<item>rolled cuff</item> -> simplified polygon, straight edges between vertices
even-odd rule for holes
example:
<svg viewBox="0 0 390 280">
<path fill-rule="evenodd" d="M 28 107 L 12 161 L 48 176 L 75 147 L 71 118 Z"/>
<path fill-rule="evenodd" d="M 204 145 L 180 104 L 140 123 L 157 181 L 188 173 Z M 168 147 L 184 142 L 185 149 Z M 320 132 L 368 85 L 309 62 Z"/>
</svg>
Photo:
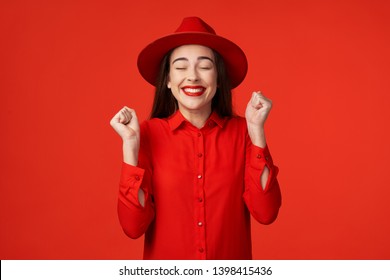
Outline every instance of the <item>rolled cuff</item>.
<svg viewBox="0 0 390 280">
<path fill-rule="evenodd" d="M 144 178 L 145 170 L 141 168 L 134 166 L 128 164 L 123 162 L 122 165 L 119 188 L 119 200 L 123 202 L 127 206 L 134 206 L 142 208 L 144 207 L 139 203 L 138 197 L 138 193 Z M 148 191 L 142 188 L 145 194 L 145 202 L 148 195 Z"/>
<path fill-rule="evenodd" d="M 267 145 L 265 148 L 261 148 L 252 144 L 251 146 L 250 163 L 251 167 L 252 167 L 258 170 L 262 170 L 263 169 L 265 165 L 270 169 L 272 169 L 273 165 L 273 161 Z"/>
</svg>

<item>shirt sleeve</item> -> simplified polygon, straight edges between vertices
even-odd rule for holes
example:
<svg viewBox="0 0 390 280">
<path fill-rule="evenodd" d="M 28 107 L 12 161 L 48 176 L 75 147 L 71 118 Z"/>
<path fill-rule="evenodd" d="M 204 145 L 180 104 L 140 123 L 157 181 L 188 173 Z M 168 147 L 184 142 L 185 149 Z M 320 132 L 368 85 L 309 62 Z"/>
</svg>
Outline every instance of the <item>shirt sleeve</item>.
<svg viewBox="0 0 390 280">
<path fill-rule="evenodd" d="M 277 176 L 279 169 L 274 164 L 270 153 L 268 147 L 262 148 L 253 145 L 248 135 L 247 137 L 245 179 L 245 189 L 243 197 L 249 210 L 254 218 L 259 222 L 263 224 L 270 224 L 276 219 L 281 205 L 281 195 L 280 188 L 278 183 Z M 269 176 L 265 188 L 262 187 L 260 178 L 266 165 L 269 170 Z"/>
<path fill-rule="evenodd" d="M 131 238 L 135 239 L 143 235 L 154 218 L 155 210 L 153 200 L 153 195 L 151 183 L 151 170 L 148 156 L 146 152 L 147 150 L 146 141 L 147 137 L 141 127 L 141 139 L 144 138 L 144 141 L 142 141 L 139 153 L 139 162 L 138 166 L 133 166 L 123 162 L 119 186 L 118 207 L 118 215 L 120 223 L 125 233 Z M 145 203 L 143 207 L 139 202 L 138 197 L 138 193 L 141 188 L 145 195 Z"/>
</svg>

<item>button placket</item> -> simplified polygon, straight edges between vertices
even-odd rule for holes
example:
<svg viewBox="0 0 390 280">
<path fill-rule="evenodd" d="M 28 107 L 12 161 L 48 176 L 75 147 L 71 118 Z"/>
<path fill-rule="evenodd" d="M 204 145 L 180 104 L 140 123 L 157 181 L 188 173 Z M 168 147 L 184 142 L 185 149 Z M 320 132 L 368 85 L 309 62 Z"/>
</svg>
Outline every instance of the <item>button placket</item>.
<svg viewBox="0 0 390 280">
<path fill-rule="evenodd" d="M 196 216 L 194 222 L 196 228 L 195 229 L 197 233 L 197 243 L 198 253 L 199 259 L 205 259 L 206 257 L 205 250 L 206 246 L 205 225 L 204 221 L 205 221 L 204 193 L 204 162 L 205 158 L 204 141 L 204 134 L 200 131 L 198 131 L 196 139 L 196 143 L 195 158 L 197 162 L 196 179 L 196 184 L 194 192 L 195 196 L 195 210 Z"/>
</svg>

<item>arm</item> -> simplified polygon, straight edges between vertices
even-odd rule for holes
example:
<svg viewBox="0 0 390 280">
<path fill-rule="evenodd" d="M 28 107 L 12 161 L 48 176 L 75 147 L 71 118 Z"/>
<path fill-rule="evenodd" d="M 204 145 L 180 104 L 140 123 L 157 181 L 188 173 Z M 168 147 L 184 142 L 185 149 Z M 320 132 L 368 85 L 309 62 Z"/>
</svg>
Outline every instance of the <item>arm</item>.
<svg viewBox="0 0 390 280">
<path fill-rule="evenodd" d="M 122 168 L 118 201 L 118 215 L 120 223 L 126 235 L 131 238 L 135 239 L 143 235 L 154 218 L 154 204 L 152 200 L 152 194 L 150 184 L 150 177 L 148 170 L 122 163 Z M 143 197 L 143 201 L 141 204 L 140 195 L 141 193 Z"/>
<path fill-rule="evenodd" d="M 147 139 L 146 134 L 142 141 L 140 140 L 141 131 L 135 111 L 129 108 L 125 107 L 116 114 L 110 123 L 116 132 L 121 136 L 123 143 L 123 158 L 118 201 L 118 215 L 120 223 L 125 233 L 131 238 L 139 238 L 147 229 L 154 217 L 154 205 L 152 201 L 151 180 L 151 170 L 148 155 L 143 151 L 147 151 Z"/>
<path fill-rule="evenodd" d="M 259 92 L 254 92 L 250 100 L 247 105 L 246 112 L 245 114 L 247 123 L 249 137 L 253 145 L 262 148 L 266 148 L 266 141 L 264 127 L 265 122 L 272 107 L 272 101 L 268 99 Z M 268 180 L 269 170 L 266 165 L 261 175 L 261 184 L 264 191 L 267 180 Z"/>
<path fill-rule="evenodd" d="M 277 179 L 278 167 L 273 164 L 273 161 L 267 146 L 263 148 L 253 145 L 248 137 L 246 152 L 245 183 L 245 191 L 243 196 L 246 204 L 253 217 L 259 222 L 263 224 L 270 224 L 277 218 L 280 206 L 281 206 L 281 193 Z M 266 179 L 264 175 L 266 171 Z"/>
<path fill-rule="evenodd" d="M 281 195 L 279 185 L 276 177 L 279 169 L 274 165 L 266 143 L 264 128 L 265 122 L 272 107 L 272 102 L 259 92 L 254 92 L 247 106 L 246 113 L 246 118 L 248 130 L 246 153 L 245 186 L 244 198 L 248 208 L 255 219 L 262 224 L 270 224 L 276 219 L 281 203 Z"/>
</svg>

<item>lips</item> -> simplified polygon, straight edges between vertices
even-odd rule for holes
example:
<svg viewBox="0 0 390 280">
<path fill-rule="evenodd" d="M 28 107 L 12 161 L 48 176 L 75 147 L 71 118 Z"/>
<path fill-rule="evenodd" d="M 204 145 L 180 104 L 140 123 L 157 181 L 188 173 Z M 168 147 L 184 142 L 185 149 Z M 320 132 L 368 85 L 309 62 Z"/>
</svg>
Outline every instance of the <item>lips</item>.
<svg viewBox="0 0 390 280">
<path fill-rule="evenodd" d="M 185 94 L 189 96 L 200 96 L 205 92 L 205 88 L 201 86 L 186 86 L 182 88 L 182 89 L 184 93 Z"/>
</svg>

